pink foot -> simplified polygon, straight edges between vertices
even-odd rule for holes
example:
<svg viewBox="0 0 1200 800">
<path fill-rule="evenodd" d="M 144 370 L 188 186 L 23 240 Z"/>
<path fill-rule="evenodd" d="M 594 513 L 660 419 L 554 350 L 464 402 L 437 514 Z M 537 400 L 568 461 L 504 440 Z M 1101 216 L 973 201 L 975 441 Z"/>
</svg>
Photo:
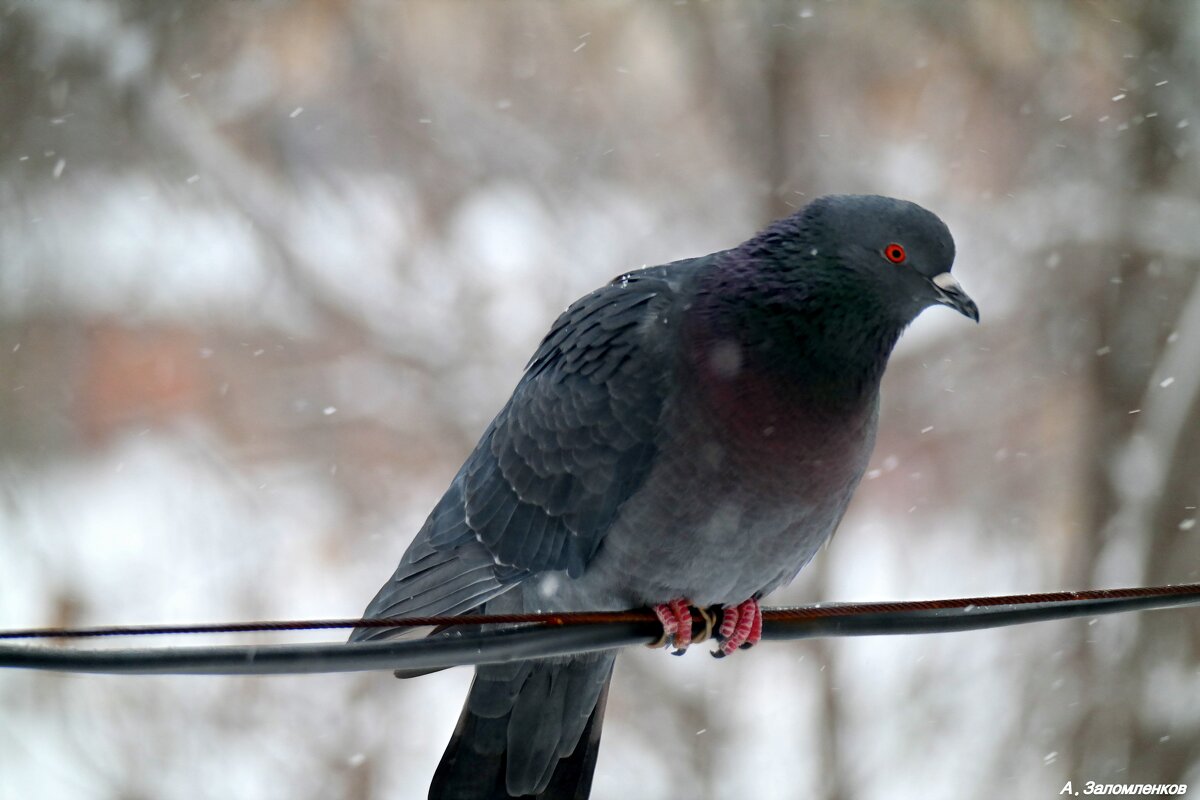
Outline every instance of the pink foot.
<svg viewBox="0 0 1200 800">
<path fill-rule="evenodd" d="M 664 632 L 662 643 L 672 647 L 676 655 L 681 655 L 686 651 L 692 640 L 692 617 L 690 609 L 690 600 L 679 598 L 666 603 L 653 606 L 653 610 L 662 624 Z"/>
<path fill-rule="evenodd" d="M 749 648 L 760 641 L 762 630 L 762 613 L 757 599 L 751 598 L 735 606 L 724 606 L 722 620 L 718 633 L 718 639 L 721 643 L 718 649 L 712 653 L 714 657 L 721 658 L 729 655 L 739 648 Z"/>
</svg>

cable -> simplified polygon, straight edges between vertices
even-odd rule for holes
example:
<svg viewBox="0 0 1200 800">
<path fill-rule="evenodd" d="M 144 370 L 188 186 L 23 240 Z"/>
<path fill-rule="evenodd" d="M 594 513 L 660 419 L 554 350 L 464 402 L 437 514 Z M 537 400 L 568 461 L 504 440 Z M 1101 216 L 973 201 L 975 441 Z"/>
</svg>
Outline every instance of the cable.
<svg viewBox="0 0 1200 800">
<path fill-rule="evenodd" d="M 142 626 L 110 626 L 0 630 L 0 640 L 36 638 L 80 638 L 180 634 L 231 633 L 363 628 L 404 628 L 538 623 L 550 626 L 585 625 L 618 622 L 636 622 L 653 621 L 658 618 L 648 608 L 611 612 L 563 612 L 372 618 L 309 620 L 280 620 L 236 623 Z M 896 602 L 821 604 L 803 607 L 764 609 L 764 620 L 813 619 L 887 612 L 948 611 L 1003 605 L 1026 605 L 1134 598 L 1173 597 L 1200 597 L 1200 583 L 1163 586 Z M 707 610 L 719 617 L 720 607 L 714 607 Z"/>
<path fill-rule="evenodd" d="M 298 674 L 394 669 L 426 671 L 467 664 L 500 663 L 647 644 L 659 638 L 662 627 L 644 610 L 611 614 L 625 621 L 599 621 L 611 615 L 598 613 L 537 615 L 542 624 L 482 631 L 451 631 L 425 639 L 354 643 L 93 650 L 13 645 L 0 646 L 0 667 L 114 674 Z M 782 640 L 831 636 L 918 634 L 986 629 L 1029 622 L 1200 604 L 1200 584 L 1177 586 L 895 603 L 842 604 L 764 610 L 763 639 Z M 377 620 L 372 626 L 396 627 L 414 620 Z M 320 626 L 340 627 L 360 621 L 323 621 Z M 491 616 L 490 623 L 513 618 Z"/>
<path fill-rule="evenodd" d="M 391 669 L 431 670 L 476 663 L 496 663 L 609 649 L 651 641 L 660 634 L 658 623 L 611 623 L 567 628 L 525 628 L 407 640 L 357 643 L 96 650 L 70 650 L 46 647 L 0 646 L 0 666 L 71 672 L 115 674 L 270 675 L 345 672 Z"/>
</svg>

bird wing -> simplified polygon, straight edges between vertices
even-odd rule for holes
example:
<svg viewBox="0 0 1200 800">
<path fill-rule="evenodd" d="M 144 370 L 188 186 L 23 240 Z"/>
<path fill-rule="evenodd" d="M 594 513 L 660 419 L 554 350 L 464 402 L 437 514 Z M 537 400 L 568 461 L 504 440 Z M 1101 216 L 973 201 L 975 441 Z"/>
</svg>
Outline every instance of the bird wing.
<svg viewBox="0 0 1200 800">
<path fill-rule="evenodd" d="M 529 574 L 550 570 L 565 570 L 573 577 L 583 572 L 623 504 L 645 480 L 656 457 L 659 420 L 672 381 L 675 301 L 695 259 L 628 273 L 575 302 L 559 316 L 533 356 L 510 400 L 494 419 L 409 548 L 391 580 L 384 585 L 364 613 L 369 617 L 456 614 L 472 609 L 506 591 Z M 358 629 L 351 640 L 371 639 L 391 635 L 387 630 Z"/>
<path fill-rule="evenodd" d="M 671 378 L 672 311 L 678 287 L 669 265 L 628 274 L 575 302 L 559 317 L 528 364 L 524 376 L 463 467 L 462 477 L 466 527 L 501 566 L 530 572 L 565 570 L 574 578 L 583 572 L 624 502 L 641 486 L 657 454 L 656 434 Z M 434 535 L 429 542 L 435 549 L 460 544 L 456 536 Z"/>
</svg>

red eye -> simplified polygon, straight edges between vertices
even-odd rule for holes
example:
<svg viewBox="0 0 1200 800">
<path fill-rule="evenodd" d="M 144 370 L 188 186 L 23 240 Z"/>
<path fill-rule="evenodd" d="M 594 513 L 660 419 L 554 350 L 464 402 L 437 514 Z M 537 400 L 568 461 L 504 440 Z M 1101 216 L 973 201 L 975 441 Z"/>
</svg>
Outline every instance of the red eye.
<svg viewBox="0 0 1200 800">
<path fill-rule="evenodd" d="M 897 264 L 904 262 L 906 258 L 906 253 L 904 248 L 900 244 L 894 243 L 887 245 L 883 252 L 886 258 L 890 261 Z"/>
</svg>

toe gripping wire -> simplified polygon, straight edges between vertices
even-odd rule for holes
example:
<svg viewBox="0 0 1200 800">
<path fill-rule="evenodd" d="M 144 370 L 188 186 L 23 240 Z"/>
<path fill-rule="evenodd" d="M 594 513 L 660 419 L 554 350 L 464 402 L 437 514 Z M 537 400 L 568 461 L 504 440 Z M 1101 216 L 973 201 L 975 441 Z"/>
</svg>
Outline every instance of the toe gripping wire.
<svg viewBox="0 0 1200 800">
<path fill-rule="evenodd" d="M 499 663 L 598 651 L 654 642 L 663 636 L 663 625 L 651 609 L 630 611 L 405 618 L 278 621 L 226 624 L 0 630 L 0 641 L 207 633 L 228 633 L 358 628 L 403 629 L 450 626 L 447 631 L 425 638 L 346 643 L 276 644 L 103 649 L 19 644 L 0 645 L 0 667 L 105 674 L 300 674 L 382 670 L 431 670 L 467 664 Z M 1200 604 L 1200 583 L 1169 586 L 902 602 L 826 604 L 762 610 L 762 641 L 773 641 L 840 636 L 932 634 L 992 628 L 1025 623 Z M 722 610 L 714 607 L 693 614 L 693 642 L 705 636 Z"/>
</svg>

